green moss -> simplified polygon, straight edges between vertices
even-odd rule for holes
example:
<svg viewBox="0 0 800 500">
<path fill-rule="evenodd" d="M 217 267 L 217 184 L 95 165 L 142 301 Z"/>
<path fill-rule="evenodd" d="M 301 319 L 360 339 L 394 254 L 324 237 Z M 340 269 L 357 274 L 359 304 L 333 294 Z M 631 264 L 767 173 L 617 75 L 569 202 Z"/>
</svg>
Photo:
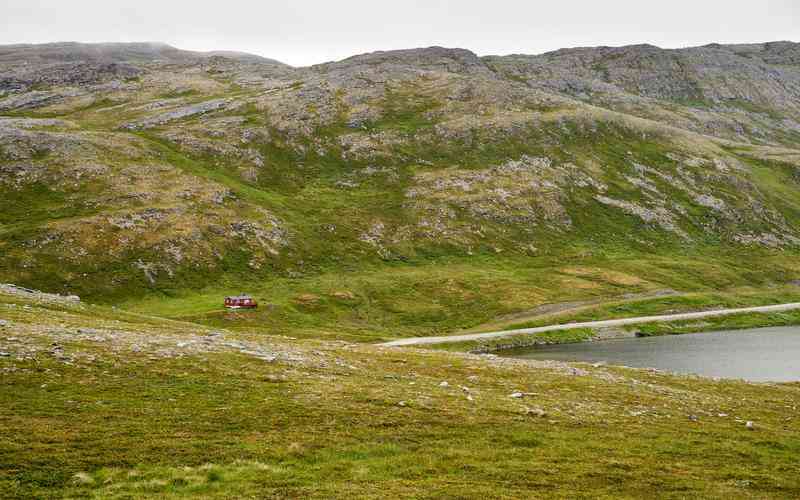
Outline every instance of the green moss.
<svg viewBox="0 0 800 500">
<path fill-rule="evenodd" d="M 422 130 L 431 128 L 435 124 L 435 120 L 427 115 L 442 106 L 438 99 L 422 91 L 418 85 L 408 83 L 394 87 L 387 87 L 384 98 L 379 104 L 382 111 L 382 117 L 377 121 L 365 124 L 366 129 L 371 131 L 394 130 L 412 135 Z"/>
<path fill-rule="evenodd" d="M 187 97 L 191 97 L 200 95 L 200 92 L 198 90 L 191 88 L 178 88 L 176 89 L 172 89 L 157 95 L 157 99 L 171 99 Z"/>
<path fill-rule="evenodd" d="M 728 99 L 724 101 L 724 105 L 735 107 L 751 113 L 763 114 L 774 120 L 782 121 L 785 117 L 773 109 L 759 105 L 751 101 L 742 99 Z"/>
</svg>

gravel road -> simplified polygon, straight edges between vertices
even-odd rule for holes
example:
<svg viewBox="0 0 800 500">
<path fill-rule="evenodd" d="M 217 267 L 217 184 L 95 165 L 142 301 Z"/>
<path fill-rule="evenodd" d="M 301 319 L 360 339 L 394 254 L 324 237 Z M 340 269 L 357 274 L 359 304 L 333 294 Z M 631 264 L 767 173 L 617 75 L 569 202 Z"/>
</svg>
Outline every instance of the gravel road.
<svg viewBox="0 0 800 500">
<path fill-rule="evenodd" d="M 583 322 L 560 324 L 530 328 L 461 335 L 426 337 L 416 337 L 396 340 L 382 344 L 386 346 L 398 346 L 421 345 L 448 343 L 497 338 L 511 335 L 540 333 L 549 331 L 566 330 L 581 328 L 596 328 L 622 326 L 643 323 L 698 319 L 710 317 L 753 312 L 776 312 L 800 309 L 800 303 L 788 303 L 774 305 L 684 313 L 663 315 L 634 317 L 630 318 Z"/>
</svg>

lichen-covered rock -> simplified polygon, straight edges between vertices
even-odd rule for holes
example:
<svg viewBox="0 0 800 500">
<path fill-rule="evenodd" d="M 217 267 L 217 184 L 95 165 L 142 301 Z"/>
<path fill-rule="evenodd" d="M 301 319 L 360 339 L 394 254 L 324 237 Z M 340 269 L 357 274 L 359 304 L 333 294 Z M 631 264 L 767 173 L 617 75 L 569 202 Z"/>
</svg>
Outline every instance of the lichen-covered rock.
<svg viewBox="0 0 800 500">
<path fill-rule="evenodd" d="M 124 125 L 124 128 L 135 130 L 151 128 L 173 121 L 226 108 L 231 104 L 232 99 L 222 98 L 185 106 L 150 117 L 140 121 Z"/>
</svg>

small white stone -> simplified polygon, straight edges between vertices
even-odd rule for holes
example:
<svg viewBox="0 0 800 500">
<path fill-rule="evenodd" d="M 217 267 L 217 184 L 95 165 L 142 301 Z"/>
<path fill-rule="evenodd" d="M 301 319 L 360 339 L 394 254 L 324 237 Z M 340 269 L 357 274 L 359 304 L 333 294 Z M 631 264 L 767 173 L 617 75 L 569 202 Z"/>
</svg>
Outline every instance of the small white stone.
<svg viewBox="0 0 800 500">
<path fill-rule="evenodd" d="M 448 387 L 449 385 L 450 384 L 446 381 L 442 381 L 439 385 L 441 387 Z"/>
<path fill-rule="evenodd" d="M 515 392 L 511 394 L 508 397 L 517 399 L 525 397 L 524 396 L 524 394 L 520 392 Z"/>
<path fill-rule="evenodd" d="M 755 425 L 753 421 L 747 421 L 745 425 L 745 427 L 749 430 L 753 430 L 755 429 Z"/>
</svg>

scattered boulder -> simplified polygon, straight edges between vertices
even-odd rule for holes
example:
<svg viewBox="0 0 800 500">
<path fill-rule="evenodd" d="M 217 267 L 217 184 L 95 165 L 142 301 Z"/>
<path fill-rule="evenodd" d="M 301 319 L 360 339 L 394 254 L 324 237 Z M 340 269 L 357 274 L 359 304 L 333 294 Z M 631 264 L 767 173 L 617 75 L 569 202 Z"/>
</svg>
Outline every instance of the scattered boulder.
<svg viewBox="0 0 800 500">
<path fill-rule="evenodd" d="M 138 122 L 127 124 L 123 128 L 131 130 L 137 130 L 146 129 L 161 125 L 176 120 L 196 115 L 204 114 L 209 112 L 227 108 L 232 101 L 230 99 L 215 99 L 178 108 Z"/>
<path fill-rule="evenodd" d="M 526 407 L 525 410 L 526 415 L 539 417 L 542 418 L 547 416 L 547 413 L 542 409 L 537 407 L 533 408 L 530 408 Z"/>
<path fill-rule="evenodd" d="M 83 472 L 78 472 L 73 477 L 73 481 L 78 484 L 85 485 L 89 485 L 94 483 L 94 480 L 90 474 Z"/>
<path fill-rule="evenodd" d="M 0 293 L 3 293 L 41 302 L 50 303 L 73 304 L 80 302 L 80 298 L 76 295 L 70 295 L 66 296 L 58 294 L 42 292 L 42 291 L 30 289 L 12 284 L 0 284 Z"/>
</svg>

